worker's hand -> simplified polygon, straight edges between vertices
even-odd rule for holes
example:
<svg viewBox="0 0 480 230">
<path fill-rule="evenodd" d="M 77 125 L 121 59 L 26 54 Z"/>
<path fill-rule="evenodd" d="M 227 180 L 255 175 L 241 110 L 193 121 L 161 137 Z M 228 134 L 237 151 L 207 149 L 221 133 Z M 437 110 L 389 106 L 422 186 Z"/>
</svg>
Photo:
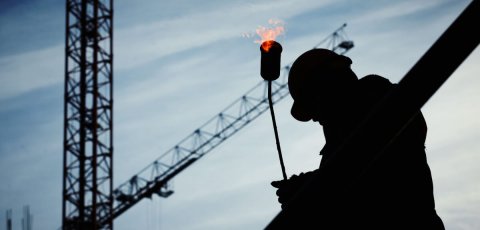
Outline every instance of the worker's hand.
<svg viewBox="0 0 480 230">
<path fill-rule="evenodd" d="M 298 175 L 293 175 L 287 180 L 276 181 L 272 181 L 271 184 L 273 187 L 277 188 L 276 195 L 278 196 L 278 200 L 281 205 L 281 208 L 284 209 L 286 204 L 290 201 L 297 192 L 310 177 L 312 176 L 312 172 L 307 172 L 309 173 L 302 173 Z"/>
<path fill-rule="evenodd" d="M 278 201 L 281 205 L 281 208 L 284 209 L 286 202 L 288 202 L 291 198 L 296 190 L 295 189 L 294 187 L 293 189 L 289 180 L 282 180 L 280 181 L 272 181 L 271 184 L 273 187 L 277 188 L 276 194 L 278 197 Z"/>
</svg>

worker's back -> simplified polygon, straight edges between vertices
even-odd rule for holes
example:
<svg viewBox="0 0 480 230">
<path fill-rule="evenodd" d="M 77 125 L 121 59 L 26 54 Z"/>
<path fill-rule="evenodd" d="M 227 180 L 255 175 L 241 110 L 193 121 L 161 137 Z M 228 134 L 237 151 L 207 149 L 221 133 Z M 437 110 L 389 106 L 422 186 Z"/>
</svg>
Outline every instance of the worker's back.
<svg viewBox="0 0 480 230">
<path fill-rule="evenodd" d="M 345 111 L 337 117 L 340 121 L 335 121 L 333 125 L 324 124 L 324 132 L 326 140 L 326 148 L 322 151 L 323 159 L 319 170 L 321 174 L 324 167 L 334 169 L 324 179 L 319 181 L 318 185 L 321 190 L 330 190 L 324 186 L 338 186 L 342 191 L 334 189 L 324 195 L 324 202 L 332 202 L 327 206 L 333 209 L 321 211 L 328 218 L 319 218 L 323 220 L 328 219 L 325 224 L 363 229 L 387 229 L 409 227 L 406 229 L 425 229 L 418 226 L 429 226 L 427 229 L 443 229 L 443 225 L 435 210 L 431 172 L 427 163 L 424 144 L 427 130 L 426 122 L 421 112 L 409 123 L 387 148 L 379 152 L 374 139 L 386 133 L 369 133 L 384 130 L 383 127 L 367 127 L 365 132 L 360 138 L 368 145 L 359 151 L 347 147 L 344 151 L 338 153 L 343 155 L 333 161 L 329 161 L 351 132 L 356 130 L 357 126 L 382 99 L 391 90 L 395 90 L 395 84 L 391 84 L 388 80 L 379 76 L 370 75 L 358 80 L 357 90 L 351 104 L 345 106 Z M 379 126 L 393 123 L 396 117 L 382 117 L 383 121 L 373 122 Z"/>
</svg>

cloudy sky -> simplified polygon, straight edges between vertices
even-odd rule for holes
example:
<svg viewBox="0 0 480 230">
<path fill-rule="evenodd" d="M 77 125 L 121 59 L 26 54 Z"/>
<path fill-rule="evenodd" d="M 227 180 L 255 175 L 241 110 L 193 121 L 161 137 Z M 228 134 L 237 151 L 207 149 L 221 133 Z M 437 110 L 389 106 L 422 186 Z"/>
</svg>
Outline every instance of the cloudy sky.
<svg viewBox="0 0 480 230">
<path fill-rule="evenodd" d="M 315 45 L 344 23 L 346 32 L 356 46 L 346 54 L 353 60 L 352 69 L 361 77 L 370 74 L 379 74 L 397 83 L 470 2 L 466 0 L 349 1 L 345 0 L 270 0 L 193 1 L 189 0 L 161 1 L 148 0 L 138 1 L 116 0 L 114 8 L 114 188 L 124 182 L 260 82 L 258 44 L 241 35 L 252 32 L 260 25 L 267 25 L 268 19 L 274 18 L 284 20 L 286 33 L 278 39 L 283 46 L 282 61 L 285 65 Z M 21 208 L 28 204 L 34 217 L 33 229 L 57 229 L 61 224 L 63 105 L 65 14 L 65 2 L 57 0 L 1 0 L 0 5 L 0 148 L 0 212 L 13 209 L 14 229 L 21 229 Z M 174 194 L 166 199 L 157 197 L 140 202 L 115 220 L 115 229 L 123 230 L 136 229 L 263 229 L 280 210 L 271 181 L 282 179 L 270 117 L 264 114 L 176 177 L 173 182 Z M 428 123 L 427 155 L 433 176 L 437 211 L 448 229 L 480 229 L 480 124 L 480 77 L 480 53 L 478 47 L 422 109 Z M 292 99 L 288 97 L 276 104 L 275 109 L 286 169 L 288 175 L 316 169 L 320 160 L 318 153 L 325 142 L 319 124 L 296 122 L 289 114 Z M 0 228 L 5 229 L 3 213 Z"/>
</svg>

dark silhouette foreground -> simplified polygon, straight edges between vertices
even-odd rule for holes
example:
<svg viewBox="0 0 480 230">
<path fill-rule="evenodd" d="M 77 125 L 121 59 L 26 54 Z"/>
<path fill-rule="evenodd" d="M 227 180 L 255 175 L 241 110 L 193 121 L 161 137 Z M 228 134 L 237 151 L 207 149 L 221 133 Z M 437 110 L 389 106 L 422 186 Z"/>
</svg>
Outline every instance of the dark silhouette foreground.
<svg viewBox="0 0 480 230">
<path fill-rule="evenodd" d="M 291 113 L 294 118 L 302 122 L 310 121 L 319 122 L 323 129 L 326 143 L 321 152 L 322 158 L 319 169 L 311 172 L 294 175 L 287 181 L 275 181 L 271 183 L 277 190 L 278 199 L 283 208 L 295 210 L 284 229 L 444 229 L 442 221 L 436 214 L 431 173 L 427 162 L 424 143 L 427 133 L 427 125 L 420 111 L 393 141 L 384 149 L 379 149 L 377 142 L 384 136 L 390 136 L 387 125 L 396 121 L 396 117 L 383 117 L 373 122 L 359 141 L 363 144 L 362 148 L 346 147 L 342 145 L 380 100 L 396 89 L 396 85 L 381 76 L 369 75 L 359 79 L 350 67 L 352 61 L 347 57 L 325 49 L 314 49 L 304 53 L 292 65 L 289 76 L 289 89 L 294 102 Z M 314 185 L 312 189 L 301 193 L 303 197 L 296 197 L 298 191 L 311 181 Z M 288 202 L 295 198 L 295 202 Z"/>
</svg>

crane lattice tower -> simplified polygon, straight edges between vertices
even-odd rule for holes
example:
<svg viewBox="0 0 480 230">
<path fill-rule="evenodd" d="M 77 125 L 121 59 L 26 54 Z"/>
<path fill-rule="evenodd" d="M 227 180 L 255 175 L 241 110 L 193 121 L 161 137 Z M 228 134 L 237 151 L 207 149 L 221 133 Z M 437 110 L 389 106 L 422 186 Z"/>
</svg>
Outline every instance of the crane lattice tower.
<svg viewBox="0 0 480 230">
<path fill-rule="evenodd" d="M 112 43 L 113 25 L 113 0 L 66 0 L 65 78 L 64 113 L 64 147 L 62 229 L 113 229 L 113 219 L 108 218 L 100 222 L 98 216 L 111 216 L 113 208 L 112 187 L 112 168 L 113 158 L 112 127 L 113 95 L 112 86 L 113 75 L 112 71 L 113 55 Z"/>
</svg>

